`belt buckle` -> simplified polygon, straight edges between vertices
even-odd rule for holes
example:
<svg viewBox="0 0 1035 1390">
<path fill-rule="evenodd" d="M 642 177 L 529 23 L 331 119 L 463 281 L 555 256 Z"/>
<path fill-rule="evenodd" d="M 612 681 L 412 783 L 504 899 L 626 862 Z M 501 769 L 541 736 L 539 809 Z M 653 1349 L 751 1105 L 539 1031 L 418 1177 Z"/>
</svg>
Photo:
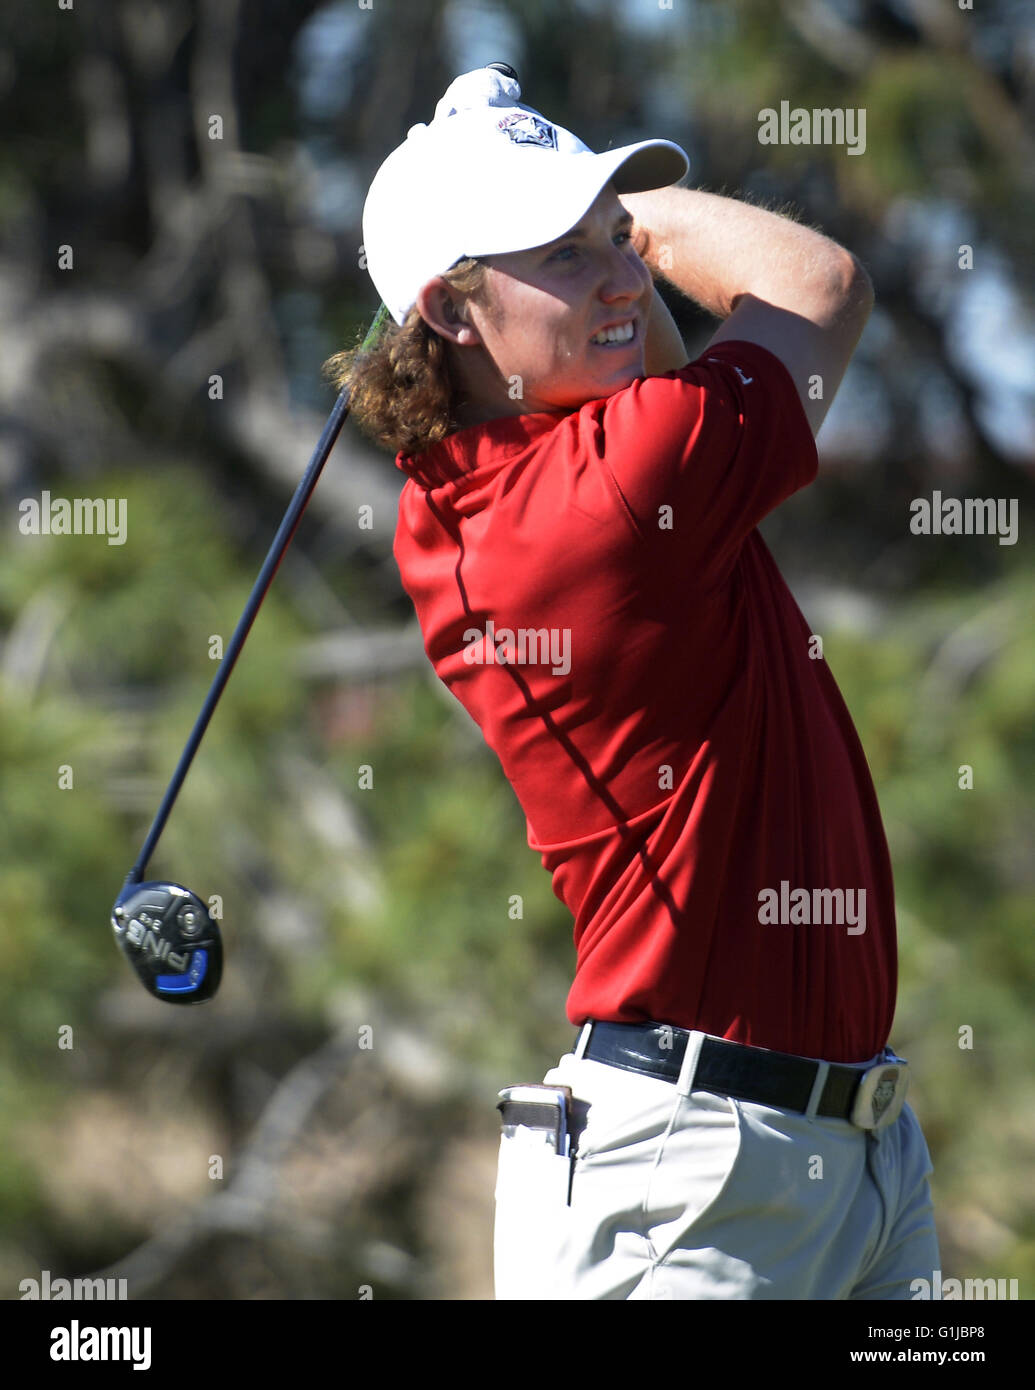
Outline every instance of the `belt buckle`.
<svg viewBox="0 0 1035 1390">
<path fill-rule="evenodd" d="M 864 1072 L 860 1080 L 850 1117 L 852 1123 L 864 1129 L 877 1130 L 892 1124 L 899 1116 L 904 1105 L 909 1083 L 908 1062 L 891 1054 L 889 1060 L 884 1060 Z"/>
</svg>

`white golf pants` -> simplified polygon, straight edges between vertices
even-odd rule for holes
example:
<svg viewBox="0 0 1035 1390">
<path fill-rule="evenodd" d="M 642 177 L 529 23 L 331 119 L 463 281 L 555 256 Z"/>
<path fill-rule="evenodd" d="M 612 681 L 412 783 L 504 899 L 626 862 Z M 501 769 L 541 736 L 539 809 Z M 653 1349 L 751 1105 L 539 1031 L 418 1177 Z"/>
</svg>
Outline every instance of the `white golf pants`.
<svg viewBox="0 0 1035 1390">
<path fill-rule="evenodd" d="M 753 1299 L 911 1299 L 910 1280 L 931 1278 L 940 1265 L 929 1183 L 932 1166 L 925 1139 L 910 1105 L 884 1130 L 864 1130 L 845 1120 L 804 1114 L 691 1089 L 682 1095 L 678 1084 L 580 1057 L 575 1050 L 547 1072 L 544 1083 L 571 1086 L 573 1098 L 589 1104 L 574 1160 L 501 1136 L 494 1236 L 495 1297 L 500 1300 Z"/>
</svg>

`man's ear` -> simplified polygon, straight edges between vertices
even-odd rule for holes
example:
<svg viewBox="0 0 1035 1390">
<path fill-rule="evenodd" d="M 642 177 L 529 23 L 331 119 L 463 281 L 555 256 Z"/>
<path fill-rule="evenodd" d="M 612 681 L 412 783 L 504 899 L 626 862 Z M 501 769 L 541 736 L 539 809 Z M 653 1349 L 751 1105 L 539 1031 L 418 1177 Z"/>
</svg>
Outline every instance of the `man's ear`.
<svg viewBox="0 0 1035 1390">
<path fill-rule="evenodd" d="M 427 282 L 418 293 L 416 304 L 423 319 L 441 337 L 460 346 L 480 345 L 481 337 L 475 325 L 471 322 L 465 296 L 448 284 L 440 275 Z"/>
</svg>

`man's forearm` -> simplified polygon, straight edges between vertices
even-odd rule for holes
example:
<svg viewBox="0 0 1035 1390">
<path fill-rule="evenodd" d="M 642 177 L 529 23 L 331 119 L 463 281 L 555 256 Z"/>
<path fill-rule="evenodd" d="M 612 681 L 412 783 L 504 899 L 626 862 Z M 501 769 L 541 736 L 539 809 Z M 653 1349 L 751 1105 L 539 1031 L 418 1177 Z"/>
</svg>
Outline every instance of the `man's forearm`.
<svg viewBox="0 0 1035 1390">
<path fill-rule="evenodd" d="M 678 186 L 619 196 L 634 217 L 634 237 L 645 242 L 640 254 L 653 271 L 658 272 L 703 308 L 722 320 L 729 316 L 741 295 L 751 295 L 777 308 L 785 308 L 826 327 L 862 271 L 852 254 L 830 239 L 781 215 L 726 197 Z"/>
</svg>

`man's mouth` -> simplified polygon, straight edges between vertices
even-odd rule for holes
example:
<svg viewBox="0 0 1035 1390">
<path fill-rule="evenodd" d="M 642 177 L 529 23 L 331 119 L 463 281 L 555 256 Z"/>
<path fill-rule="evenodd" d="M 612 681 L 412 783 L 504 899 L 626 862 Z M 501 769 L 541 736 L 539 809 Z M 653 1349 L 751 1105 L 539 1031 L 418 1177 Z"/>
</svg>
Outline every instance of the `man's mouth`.
<svg viewBox="0 0 1035 1390">
<path fill-rule="evenodd" d="M 634 319 L 623 324 L 611 326 L 601 330 L 590 339 L 591 344 L 600 346 L 619 345 L 625 345 L 635 340 L 636 334 L 636 324 Z"/>
</svg>

